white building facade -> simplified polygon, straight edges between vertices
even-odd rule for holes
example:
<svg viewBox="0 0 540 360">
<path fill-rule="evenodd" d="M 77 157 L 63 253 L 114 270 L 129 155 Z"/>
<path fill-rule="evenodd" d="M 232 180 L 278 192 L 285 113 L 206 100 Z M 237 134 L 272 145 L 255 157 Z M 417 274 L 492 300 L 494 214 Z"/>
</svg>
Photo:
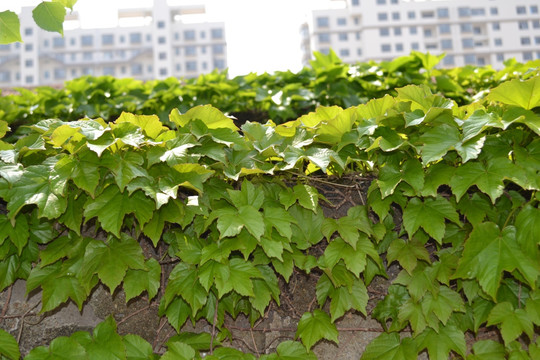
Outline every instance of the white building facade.
<svg viewBox="0 0 540 360">
<path fill-rule="evenodd" d="M 343 8 L 337 9 L 314 11 L 307 25 L 309 40 L 304 39 L 302 46 L 305 52 L 315 50 L 326 54 L 332 48 L 344 62 L 353 63 L 358 61 L 379 60 L 388 60 L 408 54 L 413 50 L 435 54 L 446 53 L 441 65 L 447 67 L 469 65 L 486 65 L 490 64 L 496 68 L 502 67 L 505 60 L 512 58 L 524 62 L 540 58 L 540 0 L 345 0 Z M 310 57 L 304 54 L 304 63 Z"/>
<path fill-rule="evenodd" d="M 75 24 L 75 29 L 64 30 L 64 36 L 40 29 L 32 19 L 32 8 L 23 8 L 20 15 L 22 43 L 0 45 L 0 87 L 51 85 L 60 85 L 65 81 L 85 75 L 111 75 L 117 77 L 130 77 L 142 80 L 162 79 L 170 76 L 192 78 L 215 69 L 224 70 L 227 66 L 227 53 L 225 37 L 225 27 L 223 22 L 210 22 L 205 20 L 205 7 L 201 5 L 172 7 L 168 6 L 165 0 L 155 0 L 153 8 L 118 10 L 118 26 L 113 28 L 85 29 L 76 26 L 79 20 L 77 14 L 67 15 L 65 24 Z"/>
</svg>

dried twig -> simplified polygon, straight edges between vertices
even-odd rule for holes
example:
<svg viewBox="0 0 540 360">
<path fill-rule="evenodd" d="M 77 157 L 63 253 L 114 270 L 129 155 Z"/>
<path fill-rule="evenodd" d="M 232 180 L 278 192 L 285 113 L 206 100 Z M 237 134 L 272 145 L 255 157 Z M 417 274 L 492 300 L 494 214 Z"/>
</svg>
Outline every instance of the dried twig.
<svg viewBox="0 0 540 360">
<path fill-rule="evenodd" d="M 0 316 L 0 323 L 2 322 L 5 317 L 6 314 L 9 307 L 10 300 L 11 300 L 13 284 L 9 286 L 6 299 L 3 307 L 2 312 Z"/>
</svg>

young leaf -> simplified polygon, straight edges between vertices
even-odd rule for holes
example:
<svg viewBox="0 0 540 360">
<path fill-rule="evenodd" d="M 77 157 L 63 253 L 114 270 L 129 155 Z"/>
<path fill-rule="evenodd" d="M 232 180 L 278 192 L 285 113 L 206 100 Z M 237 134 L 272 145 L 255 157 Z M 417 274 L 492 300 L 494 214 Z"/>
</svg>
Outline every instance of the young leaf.
<svg viewBox="0 0 540 360">
<path fill-rule="evenodd" d="M 28 360 L 53 360 L 57 359 L 64 360 L 85 360 L 89 358 L 83 346 L 73 339 L 63 336 L 53 339 L 48 348 L 43 346 L 37 347 L 31 350 L 29 354 L 23 359 Z"/>
<path fill-rule="evenodd" d="M 512 226 L 508 226 L 501 231 L 497 225 L 491 222 L 487 222 L 476 226 L 465 243 L 465 247 L 457 269 L 454 278 L 462 278 L 467 279 L 476 278 L 484 291 L 495 300 L 497 292 L 504 270 L 510 272 L 517 269 L 533 289 L 536 285 L 536 280 L 540 273 L 539 266 L 523 253 L 516 241 L 516 229 Z"/>
<path fill-rule="evenodd" d="M 524 331 L 532 341 L 534 332 L 534 325 L 524 309 L 515 309 L 510 302 L 500 302 L 491 311 L 488 318 L 487 326 L 496 325 L 498 324 L 505 344 L 507 345 L 517 339 Z"/>
<path fill-rule="evenodd" d="M 18 344 L 14 337 L 6 331 L 0 328 L 0 355 L 6 356 L 8 358 L 14 360 L 18 360 L 20 357 L 20 353 Z"/>
<path fill-rule="evenodd" d="M 399 334 L 395 333 L 383 333 L 369 343 L 361 357 L 361 360 L 379 360 L 383 359 L 388 360 L 416 360 L 418 355 L 417 345 L 415 339 L 407 337 L 401 340 Z"/>
<path fill-rule="evenodd" d="M 0 44 L 9 44 L 15 42 L 23 42 L 20 34 L 20 23 L 18 15 L 11 11 L 7 10 L 0 13 Z"/>
<path fill-rule="evenodd" d="M 460 329 L 453 325 L 448 325 L 439 328 L 439 331 L 437 332 L 431 328 L 427 328 L 423 333 L 418 336 L 417 340 L 419 344 L 419 350 L 427 348 L 430 360 L 447 360 L 451 351 L 453 351 L 465 358 L 467 350 L 464 333 Z"/>
<path fill-rule="evenodd" d="M 448 219 L 460 225 L 459 217 L 455 209 L 447 200 L 438 195 L 435 199 L 430 198 L 426 198 L 424 202 L 417 198 L 412 198 L 409 202 L 407 206 L 403 211 L 403 224 L 410 238 L 416 233 L 420 226 L 441 245 L 445 230 L 445 219 Z"/>
<path fill-rule="evenodd" d="M 331 321 L 330 316 L 321 310 L 317 309 L 312 312 L 314 313 L 306 312 L 299 321 L 295 338 L 301 338 L 303 343 L 309 351 L 313 345 L 323 338 L 333 342 L 338 343 L 338 332 L 335 325 Z"/>
<path fill-rule="evenodd" d="M 63 5 L 59 3 L 55 2 L 46 2 L 44 1 L 34 8 L 32 12 L 34 20 L 38 26 L 47 31 L 56 32 L 60 33 L 63 37 L 63 24 L 66 13 L 66 11 Z"/>
<path fill-rule="evenodd" d="M 496 88 L 492 89 L 487 97 L 489 100 L 498 101 L 504 104 L 512 105 L 516 105 L 528 110 L 540 106 L 540 92 L 537 90 L 540 89 L 540 76 L 535 76 L 528 80 L 524 81 L 520 79 L 515 79 L 504 82 Z"/>
</svg>

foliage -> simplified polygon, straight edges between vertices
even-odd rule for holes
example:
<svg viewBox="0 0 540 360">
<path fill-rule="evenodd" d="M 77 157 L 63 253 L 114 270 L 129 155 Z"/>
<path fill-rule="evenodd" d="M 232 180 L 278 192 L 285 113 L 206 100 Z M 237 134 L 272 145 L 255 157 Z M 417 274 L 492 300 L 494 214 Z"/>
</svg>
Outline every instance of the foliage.
<svg viewBox="0 0 540 360">
<path fill-rule="evenodd" d="M 66 8 L 72 10 L 77 0 L 52 0 L 50 1 L 43 1 L 34 8 L 32 12 L 33 18 L 36 24 L 41 28 L 47 31 L 57 32 L 63 36 L 63 25 L 66 13 Z M 13 12 L 8 10 L 6 11 L 0 12 L 0 44 L 6 44 L 22 41 L 20 33 L 20 24 L 19 17 Z"/>
<path fill-rule="evenodd" d="M 317 308 L 302 315 L 296 334 L 298 340 L 281 343 L 275 352 L 260 359 L 315 358 L 310 349 L 321 339 L 338 342 L 336 321 L 352 310 L 367 315 L 368 287 L 375 276 L 386 275 L 387 266 L 396 262 L 402 270 L 371 314 L 386 330 L 366 348 L 362 358 L 412 359 L 425 350 L 434 359 L 448 358 L 449 354 L 474 359 L 518 356 L 532 359 L 539 350 L 533 326 L 540 326 L 539 298 L 540 252 L 538 247 L 540 114 L 532 83 L 538 81 L 538 74 L 526 81 L 511 81 L 491 90 L 490 95 L 462 106 L 424 84 L 398 87 L 395 92 L 354 107 L 326 106 L 282 124 L 247 122 L 240 127 L 212 105 L 172 111 L 166 124 L 156 115 L 120 114 L 117 119 L 85 118 L 73 122 L 50 118 L 28 124 L 27 132 L 12 142 L 5 140 L 0 151 L 0 195 L 7 209 L 0 217 L 0 290 L 9 286 L 17 279 L 27 279 L 27 291 L 42 288 L 42 312 L 50 311 L 71 300 L 80 307 L 99 282 L 107 286 L 112 294 L 122 286 L 128 300 L 144 292 L 159 302 L 159 312 L 179 334 L 170 339 L 162 358 L 199 358 L 209 351 L 208 359 L 255 357 L 219 344 L 228 334 L 224 318 L 245 315 L 253 325 L 265 312 L 271 301 L 280 302 L 279 279 L 288 282 L 293 270 L 321 273 L 316 286 Z M 158 358 L 148 343 L 133 335 L 118 335 L 114 318 L 109 317 L 90 334 L 80 332 L 31 351 L 27 358 L 55 358 L 66 353 L 71 358 Z M 350 208 L 346 216 L 337 219 L 324 217 L 312 178 L 313 174 L 373 176 L 366 203 Z M 204 319 L 220 333 L 215 339 L 207 333 L 204 345 L 189 343 L 192 336 L 181 331 L 184 323 Z M 464 335 L 489 326 L 500 333 L 504 343 L 482 340 L 474 343 L 468 355 Z M 0 332 L 0 353 L 9 358 L 19 357 L 10 335 Z M 155 258 L 142 250 L 148 244 L 166 249 L 165 258 Z M 500 94 L 511 85 L 512 99 Z M 170 273 L 160 264 L 175 262 Z M 159 292 L 161 276 L 167 279 L 166 287 Z M 398 333 L 406 328 L 412 331 L 403 339 Z M 432 65 L 432 59 L 415 54 L 419 58 Z M 322 246 L 322 254 L 311 251 Z"/>
</svg>

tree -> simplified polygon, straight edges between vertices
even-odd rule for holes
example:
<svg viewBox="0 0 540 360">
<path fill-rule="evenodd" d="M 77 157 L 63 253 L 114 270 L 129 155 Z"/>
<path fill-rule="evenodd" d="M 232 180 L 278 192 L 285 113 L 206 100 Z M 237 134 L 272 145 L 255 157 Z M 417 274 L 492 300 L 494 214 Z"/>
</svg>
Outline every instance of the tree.
<svg viewBox="0 0 540 360">
<path fill-rule="evenodd" d="M 38 26 L 47 31 L 58 32 L 63 36 L 63 25 L 66 13 L 66 9 L 68 8 L 72 11 L 77 0 L 53 0 L 51 1 L 43 1 L 35 7 L 32 13 L 34 20 Z M 18 15 L 11 11 L 7 10 L 7 11 L 0 12 L 0 44 L 8 44 L 14 42 L 22 42 L 20 31 L 20 23 Z"/>
</svg>

